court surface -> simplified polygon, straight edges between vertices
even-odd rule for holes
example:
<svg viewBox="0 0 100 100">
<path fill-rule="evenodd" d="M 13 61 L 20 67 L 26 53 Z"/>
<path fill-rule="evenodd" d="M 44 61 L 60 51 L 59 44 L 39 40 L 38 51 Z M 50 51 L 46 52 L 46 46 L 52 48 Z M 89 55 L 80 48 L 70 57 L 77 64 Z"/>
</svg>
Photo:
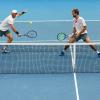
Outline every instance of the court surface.
<svg viewBox="0 0 100 100">
<path fill-rule="evenodd" d="M 35 45 L 31 46 L 14 46 L 8 47 L 12 50 L 11 53 L 5 54 L 0 53 L 0 90 L 1 88 L 0 98 L 3 100 L 54 100 L 99 100 L 100 98 L 99 92 L 100 90 L 100 72 L 100 67 L 99 69 L 100 64 L 100 60 L 90 48 L 86 46 L 77 46 L 76 50 L 78 51 L 77 54 L 76 63 L 77 67 L 76 71 L 80 73 L 76 73 L 77 86 L 77 89 L 75 85 L 75 80 L 74 75 L 72 72 L 71 57 L 71 53 L 69 49 L 68 53 L 64 56 L 62 57 L 57 55 L 59 54 L 59 51 L 61 51 L 63 46 L 57 45 L 58 46 L 47 45 L 39 46 Z M 80 91 L 77 95 L 76 93 L 76 89 Z M 79 96 L 79 99 L 77 99 L 77 96 Z M 100 46 L 97 47 L 100 48 Z"/>
<path fill-rule="evenodd" d="M 39 75 L 33 74 L 27 75 L 23 74 L 25 75 L 0 75 L 0 87 L 1 91 L 0 96 L 1 100 L 52 100 L 77 100 L 76 98 L 74 82 L 73 78 L 73 74 L 66 74 L 59 75 L 54 74 L 52 75 Z M 99 100 L 100 98 L 100 93 L 99 95 L 100 87 L 100 74 L 77 74 L 78 85 L 79 89 L 80 100 Z"/>
</svg>

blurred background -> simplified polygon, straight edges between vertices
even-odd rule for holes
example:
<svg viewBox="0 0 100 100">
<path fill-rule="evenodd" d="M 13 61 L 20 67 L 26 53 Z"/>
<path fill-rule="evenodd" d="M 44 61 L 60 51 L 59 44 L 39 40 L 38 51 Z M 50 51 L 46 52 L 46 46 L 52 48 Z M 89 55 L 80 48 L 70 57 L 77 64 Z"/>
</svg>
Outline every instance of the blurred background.
<svg viewBox="0 0 100 100">
<path fill-rule="evenodd" d="M 100 1 L 98 0 L 61 0 L 2 0 L 0 3 L 1 4 L 0 9 L 0 21 L 1 21 L 10 14 L 13 9 L 15 9 L 19 11 L 26 9 L 28 10 L 28 13 L 16 19 L 16 21 L 27 21 L 23 23 L 24 22 L 15 23 L 15 25 L 19 32 L 24 33 L 26 33 L 28 30 L 33 29 L 37 31 L 38 35 L 37 39 L 33 40 L 35 39 L 21 38 L 17 38 L 14 34 L 14 42 L 31 42 L 43 40 L 52 40 L 50 41 L 56 40 L 56 36 L 59 32 L 63 32 L 70 33 L 72 32 L 72 22 L 64 22 L 66 21 L 60 22 L 58 21 L 48 22 L 48 20 L 71 20 L 73 19 L 71 13 L 71 12 L 73 8 L 77 8 L 80 9 L 80 16 L 84 17 L 87 20 L 99 20 L 100 18 L 100 12 L 99 14 L 100 6 Z M 89 21 L 88 23 L 87 21 L 88 27 L 88 33 L 92 40 L 99 40 L 100 38 L 100 30 L 99 25 L 100 27 L 100 21 Z M 4 36 L 1 41 L 1 42 L 5 41 L 5 40 Z M 35 21 L 39 21 L 41 20 L 45 22 L 34 22 Z M 29 21 L 33 21 L 33 23 L 30 24 Z M 45 19 L 46 21 L 46 22 L 44 21 Z"/>
</svg>

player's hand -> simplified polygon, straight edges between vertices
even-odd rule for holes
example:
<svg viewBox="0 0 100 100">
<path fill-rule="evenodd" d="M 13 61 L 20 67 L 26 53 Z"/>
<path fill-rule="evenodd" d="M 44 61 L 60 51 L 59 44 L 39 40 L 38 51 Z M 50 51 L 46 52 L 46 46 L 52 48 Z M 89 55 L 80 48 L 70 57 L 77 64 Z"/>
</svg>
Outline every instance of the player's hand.
<svg viewBox="0 0 100 100">
<path fill-rule="evenodd" d="M 74 34 L 75 38 L 78 38 L 80 35 L 81 34 L 77 32 Z"/>
<path fill-rule="evenodd" d="M 21 12 L 22 15 L 28 12 L 26 11 L 28 10 L 25 10 Z"/>
<path fill-rule="evenodd" d="M 15 32 L 18 37 L 21 37 L 21 34 L 17 31 Z"/>
<path fill-rule="evenodd" d="M 19 33 L 19 34 L 16 35 L 19 37 L 21 37 L 23 35 Z"/>
</svg>

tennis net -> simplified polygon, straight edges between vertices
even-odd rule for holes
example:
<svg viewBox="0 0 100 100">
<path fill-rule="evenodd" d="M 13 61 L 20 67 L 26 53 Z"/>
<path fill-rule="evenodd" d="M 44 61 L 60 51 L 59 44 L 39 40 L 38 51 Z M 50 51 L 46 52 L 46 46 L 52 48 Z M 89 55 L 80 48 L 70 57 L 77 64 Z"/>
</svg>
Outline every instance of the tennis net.
<svg viewBox="0 0 100 100">
<path fill-rule="evenodd" d="M 100 71 L 100 58 L 98 58 L 96 52 L 95 52 L 87 45 L 91 45 L 89 44 L 81 43 L 69 44 L 66 45 L 70 45 L 70 47 L 66 52 L 65 56 L 59 56 L 61 52 L 66 44 L 64 43 L 13 43 L 9 44 L 5 43 L 1 43 L 0 46 L 0 48 L 1 50 L 4 45 L 8 45 L 8 49 L 11 51 L 8 53 L 4 53 L 0 52 L 0 73 L 3 74 L 52 74 L 52 73 L 56 74 L 67 73 L 71 73 L 75 71 L 81 73 L 99 73 Z M 94 43 L 97 47 L 99 51 L 100 49 L 100 43 Z"/>
</svg>

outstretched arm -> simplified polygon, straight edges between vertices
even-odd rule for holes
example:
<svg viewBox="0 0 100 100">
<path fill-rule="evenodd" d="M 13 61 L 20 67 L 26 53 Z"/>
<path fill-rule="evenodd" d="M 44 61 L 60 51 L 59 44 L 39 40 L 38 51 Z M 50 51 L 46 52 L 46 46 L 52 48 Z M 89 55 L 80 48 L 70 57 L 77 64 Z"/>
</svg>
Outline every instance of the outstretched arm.
<svg viewBox="0 0 100 100">
<path fill-rule="evenodd" d="M 22 11 L 22 12 L 17 14 L 17 16 L 21 16 L 26 13 L 28 12 L 26 11 Z"/>
<path fill-rule="evenodd" d="M 87 26 L 83 26 L 83 28 L 79 33 L 75 33 L 78 35 L 76 36 L 79 36 L 86 31 L 84 30 L 87 30 Z"/>
<path fill-rule="evenodd" d="M 74 26 L 73 28 L 73 32 L 75 35 L 76 31 L 76 28 Z"/>
<path fill-rule="evenodd" d="M 19 37 L 20 35 L 20 34 L 16 29 L 13 24 L 10 24 L 10 26 L 14 33 L 15 32 Z"/>
</svg>

